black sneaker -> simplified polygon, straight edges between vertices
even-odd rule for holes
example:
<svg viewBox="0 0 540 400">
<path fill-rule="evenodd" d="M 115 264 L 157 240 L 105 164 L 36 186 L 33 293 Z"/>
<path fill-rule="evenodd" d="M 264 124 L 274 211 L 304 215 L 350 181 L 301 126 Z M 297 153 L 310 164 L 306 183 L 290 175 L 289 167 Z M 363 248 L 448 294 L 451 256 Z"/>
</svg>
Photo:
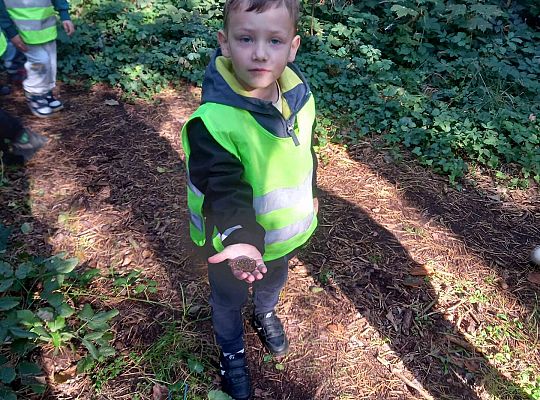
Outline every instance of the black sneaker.
<svg viewBox="0 0 540 400">
<path fill-rule="evenodd" d="M 50 91 L 44 96 L 48 103 L 48 106 L 51 108 L 52 112 L 56 112 L 62 110 L 64 107 L 62 102 L 54 97 L 52 91 Z"/>
<path fill-rule="evenodd" d="M 285 355 L 288 351 L 289 345 L 288 340 L 281 322 L 273 310 L 272 312 L 255 314 L 252 319 L 252 323 L 265 347 L 274 355 L 278 356 Z"/>
<path fill-rule="evenodd" d="M 46 95 L 42 95 L 32 94 L 26 93 L 27 102 L 30 109 L 33 114 L 38 117 L 43 118 L 51 117 L 53 114 L 53 110 L 49 107 L 49 103 L 45 96 Z"/>
<path fill-rule="evenodd" d="M 244 349 L 241 351 L 236 353 L 230 354 L 226 356 L 222 353 L 220 357 L 220 373 L 222 381 L 222 387 L 223 391 L 236 400 L 250 400 L 252 391 L 250 374 L 247 366 Z"/>
<path fill-rule="evenodd" d="M 28 162 L 34 155 L 34 154 L 46 144 L 48 140 L 46 137 L 27 129 L 26 128 L 16 140 L 9 143 L 10 150 L 9 155 L 10 160 L 14 163 L 21 163 Z"/>
</svg>

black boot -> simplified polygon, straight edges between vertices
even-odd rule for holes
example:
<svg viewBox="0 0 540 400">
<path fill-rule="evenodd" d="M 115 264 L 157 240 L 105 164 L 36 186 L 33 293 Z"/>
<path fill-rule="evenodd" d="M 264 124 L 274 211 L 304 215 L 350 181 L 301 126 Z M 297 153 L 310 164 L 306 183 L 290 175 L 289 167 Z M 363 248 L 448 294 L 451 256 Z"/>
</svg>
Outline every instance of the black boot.
<svg viewBox="0 0 540 400">
<path fill-rule="evenodd" d="M 280 320 L 276 315 L 274 311 L 266 313 L 255 314 L 252 319 L 252 323 L 257 332 L 259 337 L 264 345 L 273 355 L 280 356 L 284 355 L 288 352 L 289 344 L 282 324 Z"/>
<path fill-rule="evenodd" d="M 251 399 L 251 393 L 252 389 L 251 384 L 251 379 L 247 365 L 244 350 L 238 351 L 240 352 L 224 355 L 222 352 L 220 359 L 220 373 L 222 380 L 222 385 L 223 391 L 236 400 L 247 400 Z"/>
</svg>

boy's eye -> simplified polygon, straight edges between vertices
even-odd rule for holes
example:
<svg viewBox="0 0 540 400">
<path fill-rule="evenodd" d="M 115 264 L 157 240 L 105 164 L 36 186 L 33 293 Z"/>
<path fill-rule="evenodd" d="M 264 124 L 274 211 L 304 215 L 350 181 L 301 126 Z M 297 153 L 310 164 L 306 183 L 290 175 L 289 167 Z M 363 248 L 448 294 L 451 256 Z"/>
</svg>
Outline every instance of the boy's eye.
<svg viewBox="0 0 540 400">
<path fill-rule="evenodd" d="M 249 37 L 243 37 L 239 38 L 240 42 L 244 43 L 248 43 L 251 42 L 251 38 Z"/>
<path fill-rule="evenodd" d="M 273 45 L 277 45 L 281 43 L 281 40 L 279 39 L 271 39 L 271 44 Z"/>
</svg>

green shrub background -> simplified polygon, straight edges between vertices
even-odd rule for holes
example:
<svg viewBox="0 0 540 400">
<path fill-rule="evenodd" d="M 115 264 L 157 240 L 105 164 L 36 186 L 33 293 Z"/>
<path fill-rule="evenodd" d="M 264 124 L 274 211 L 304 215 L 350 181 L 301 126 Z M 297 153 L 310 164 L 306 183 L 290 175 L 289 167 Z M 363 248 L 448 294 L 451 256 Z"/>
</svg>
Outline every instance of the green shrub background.
<svg viewBox="0 0 540 400">
<path fill-rule="evenodd" d="M 416 0 L 310 1 L 303 1 L 303 15 L 299 32 L 303 43 L 297 61 L 311 83 L 320 111 L 318 132 L 320 139 L 353 143 L 367 135 L 381 135 L 388 144 L 407 147 L 424 164 L 445 175 L 455 184 L 472 167 L 486 168 L 497 177 L 512 184 L 527 185 L 531 178 L 540 183 L 540 41 L 538 16 L 540 8 L 533 0 Z M 147 98 L 183 79 L 200 84 L 210 55 L 216 45 L 216 31 L 220 28 L 223 0 L 178 1 L 170 0 L 149 1 L 76 0 L 71 2 L 78 33 L 72 38 L 60 37 L 60 71 L 64 79 L 104 82 L 122 88 L 126 95 Z"/>
</svg>

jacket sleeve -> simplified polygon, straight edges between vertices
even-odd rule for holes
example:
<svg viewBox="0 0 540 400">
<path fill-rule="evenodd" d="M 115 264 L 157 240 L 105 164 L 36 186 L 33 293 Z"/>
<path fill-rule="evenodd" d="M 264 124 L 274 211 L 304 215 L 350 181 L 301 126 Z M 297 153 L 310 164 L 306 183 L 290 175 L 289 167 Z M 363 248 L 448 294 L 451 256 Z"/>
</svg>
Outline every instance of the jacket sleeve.
<svg viewBox="0 0 540 400">
<path fill-rule="evenodd" d="M 69 3 L 65 0 L 52 0 L 52 3 L 54 8 L 59 14 L 61 20 L 63 21 L 70 20 L 69 9 Z"/>
<path fill-rule="evenodd" d="M 212 233 L 214 225 L 222 236 L 224 246 L 241 243 L 254 245 L 263 255 L 265 230 L 257 223 L 253 204 L 253 194 L 251 186 L 241 180 L 244 169 L 242 163 L 237 158 L 222 147 L 210 134 L 201 119 L 196 119 L 189 122 L 187 133 L 190 149 L 190 154 L 188 167 L 191 183 L 205 195 L 203 207 L 204 214 L 207 219 L 207 230 Z"/>
<path fill-rule="evenodd" d="M 8 39 L 10 39 L 17 35 L 18 33 L 17 29 L 10 17 L 7 11 L 5 6 L 4 1 L 0 1 L 0 28 L 5 32 Z"/>
</svg>

